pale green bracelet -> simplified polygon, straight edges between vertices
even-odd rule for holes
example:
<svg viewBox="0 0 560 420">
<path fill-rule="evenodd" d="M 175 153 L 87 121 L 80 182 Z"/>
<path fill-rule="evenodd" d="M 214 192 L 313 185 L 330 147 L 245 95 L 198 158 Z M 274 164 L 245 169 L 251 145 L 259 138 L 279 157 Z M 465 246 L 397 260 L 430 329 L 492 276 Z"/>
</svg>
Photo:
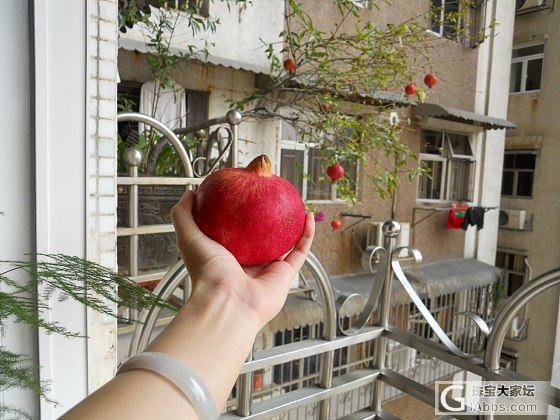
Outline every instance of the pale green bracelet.
<svg viewBox="0 0 560 420">
<path fill-rule="evenodd" d="M 167 354 L 158 352 L 145 352 L 134 356 L 127 360 L 117 371 L 117 375 L 133 369 L 144 369 L 160 375 L 167 379 L 179 388 L 184 394 L 191 404 L 201 420 L 213 420 L 217 419 L 216 407 L 212 395 L 204 383 L 194 371 L 178 359 Z"/>
</svg>

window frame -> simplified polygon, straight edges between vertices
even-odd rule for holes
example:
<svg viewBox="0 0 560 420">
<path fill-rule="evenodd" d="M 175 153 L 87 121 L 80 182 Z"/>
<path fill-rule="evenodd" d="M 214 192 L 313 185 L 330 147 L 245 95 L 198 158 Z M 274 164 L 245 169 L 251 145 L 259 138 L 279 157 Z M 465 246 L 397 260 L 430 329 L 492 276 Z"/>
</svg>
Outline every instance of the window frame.
<svg viewBox="0 0 560 420">
<path fill-rule="evenodd" d="M 542 91 L 542 84 L 544 79 L 543 77 L 545 60 L 546 46 L 544 41 L 539 41 L 537 42 L 526 43 L 515 45 L 512 49 L 512 57 L 514 51 L 534 46 L 543 45 L 543 53 L 534 54 L 521 57 L 511 58 L 511 62 L 510 67 L 513 67 L 514 64 L 521 63 L 522 65 L 520 91 L 512 91 L 512 84 L 513 72 L 510 70 L 510 81 L 509 94 L 512 95 L 538 92 Z M 539 89 L 528 90 L 526 89 L 527 77 L 527 67 L 529 61 L 533 61 L 539 59 L 542 61 L 540 78 Z"/>
<path fill-rule="evenodd" d="M 447 39 L 452 41 L 459 42 L 459 35 L 463 21 L 459 20 L 454 23 L 454 33 L 451 37 L 449 34 L 446 34 L 445 27 L 451 27 L 452 22 L 448 22 L 445 17 L 447 12 L 445 10 L 445 5 L 452 2 L 457 4 L 457 12 L 460 12 L 461 4 L 459 0 L 440 0 L 441 4 L 441 8 L 440 13 L 439 20 L 435 21 L 432 15 L 430 14 L 430 19 L 428 32 L 438 37 Z M 434 1 L 430 0 L 429 4 L 431 13 L 433 12 L 433 5 Z M 439 30 L 434 30 L 435 25 L 439 27 Z"/>
<path fill-rule="evenodd" d="M 475 147 L 472 134 L 455 130 L 427 127 L 421 127 L 420 136 L 422 142 L 423 132 L 427 131 L 436 132 L 441 134 L 442 144 L 440 153 L 428 153 L 420 151 L 418 160 L 421 162 L 442 162 L 441 179 L 439 183 L 440 198 L 430 198 L 420 197 L 420 190 L 424 174 L 418 180 L 416 199 L 418 202 L 431 203 L 454 202 L 472 202 L 474 198 L 474 194 L 476 175 L 476 166 L 477 164 Z M 453 197 L 452 185 L 455 180 L 454 175 L 457 171 L 453 170 L 453 162 L 470 162 L 469 178 L 461 180 L 468 183 L 468 197 Z M 470 148 L 471 155 L 455 153 L 448 134 L 455 134 L 465 137 Z"/>
<path fill-rule="evenodd" d="M 504 297 L 509 298 L 514 292 L 527 283 L 527 269 L 525 263 L 525 261 L 528 256 L 527 252 L 520 250 L 506 249 L 498 247 L 496 254 L 495 265 L 505 274 L 502 280 L 502 284 L 505 288 L 505 293 Z M 521 283 L 514 289 L 510 291 L 513 276 L 521 276 L 522 278 Z M 500 253 L 503 257 L 503 264 L 499 265 L 500 259 Z M 521 265 L 523 269 L 522 271 L 515 269 L 515 267 Z M 520 259 L 519 261 L 515 261 L 515 259 Z M 511 258 L 513 261 L 510 265 Z M 513 268 L 509 268 L 511 264 Z"/>
<path fill-rule="evenodd" d="M 337 196 L 337 183 L 330 183 L 330 199 L 308 199 L 308 183 L 310 182 L 308 178 L 309 174 L 309 164 L 310 150 L 314 148 L 318 149 L 320 145 L 317 143 L 309 143 L 305 144 L 294 140 L 284 140 L 279 141 L 278 166 L 280 173 L 282 164 L 282 150 L 294 150 L 303 151 L 303 165 L 302 170 L 304 175 L 302 181 L 302 189 L 301 193 L 303 200 L 310 203 L 319 204 L 338 204 L 345 203 L 345 201 Z M 356 194 L 358 191 L 357 185 L 359 177 L 359 166 L 357 161 L 356 163 L 356 177 L 355 181 L 356 189 Z M 325 171 L 324 177 L 328 178 Z"/>
<path fill-rule="evenodd" d="M 500 194 L 503 197 L 518 199 L 532 199 L 534 191 L 534 180 L 536 169 L 537 164 L 536 159 L 539 154 L 539 152 L 535 150 L 504 150 L 504 162 L 502 172 L 502 185 Z M 532 169 L 524 168 L 505 168 L 506 162 L 505 157 L 508 155 L 531 155 L 535 156 L 535 161 L 534 165 Z M 531 191 L 530 195 L 519 195 L 517 194 L 519 178 L 519 172 L 528 172 L 532 173 Z M 509 172 L 513 172 L 512 189 L 512 194 L 504 194 L 503 189 L 504 181 L 505 177 L 503 176 L 506 171 Z"/>
</svg>

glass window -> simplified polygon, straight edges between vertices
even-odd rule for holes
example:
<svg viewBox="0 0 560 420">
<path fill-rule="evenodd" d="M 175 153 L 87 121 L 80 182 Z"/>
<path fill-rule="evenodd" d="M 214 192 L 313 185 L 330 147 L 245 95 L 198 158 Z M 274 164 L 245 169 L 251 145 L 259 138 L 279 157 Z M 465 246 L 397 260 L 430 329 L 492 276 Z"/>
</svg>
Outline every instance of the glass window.
<svg viewBox="0 0 560 420">
<path fill-rule="evenodd" d="M 430 28 L 432 32 L 449 39 L 456 39 L 457 37 L 459 26 L 459 0 L 431 0 L 431 19 Z"/>
<path fill-rule="evenodd" d="M 495 263 L 496 267 L 501 268 L 503 273 L 502 283 L 503 297 L 510 296 L 525 283 L 525 255 L 521 253 L 515 253 L 498 250 L 496 254 L 496 261 Z"/>
<path fill-rule="evenodd" d="M 335 201 L 339 198 L 337 195 L 336 184 L 333 184 L 326 174 L 326 168 L 321 160 L 320 149 L 316 147 L 312 147 L 293 141 L 283 141 L 281 145 L 280 156 L 280 176 L 288 180 L 296 187 L 301 194 L 304 200 L 317 201 Z M 339 163 L 345 168 L 345 177 L 350 181 L 351 189 L 356 191 L 357 171 L 357 161 L 345 160 Z"/>
<path fill-rule="evenodd" d="M 422 130 L 421 135 L 420 160 L 430 169 L 430 175 L 420 177 L 417 198 L 424 201 L 436 200 L 441 201 L 472 201 L 474 181 L 475 161 L 468 135 L 444 131 L 428 130 Z"/>
<path fill-rule="evenodd" d="M 541 90 L 541 85 L 543 69 L 544 53 L 544 43 L 518 48 L 514 48 L 512 52 L 512 57 L 510 83 L 510 93 L 517 93 L 537 91 Z"/>
<path fill-rule="evenodd" d="M 522 197 L 532 197 L 532 193 L 533 181 L 536 163 L 536 153 L 525 151 L 505 151 L 502 179 L 502 186 L 501 193 L 503 196 Z"/>
</svg>

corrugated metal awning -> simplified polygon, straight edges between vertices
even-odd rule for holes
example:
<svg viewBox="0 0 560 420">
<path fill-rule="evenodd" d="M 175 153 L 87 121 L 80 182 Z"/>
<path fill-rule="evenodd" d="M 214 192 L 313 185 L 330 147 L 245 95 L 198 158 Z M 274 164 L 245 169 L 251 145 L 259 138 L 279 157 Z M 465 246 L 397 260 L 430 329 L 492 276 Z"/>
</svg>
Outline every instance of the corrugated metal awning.
<svg viewBox="0 0 560 420">
<path fill-rule="evenodd" d="M 517 128 L 515 124 L 507 120 L 475 113 L 455 108 L 432 103 L 423 103 L 412 108 L 412 114 L 413 116 L 438 118 L 452 121 L 465 123 L 482 127 L 489 130 L 492 129 Z"/>
<path fill-rule="evenodd" d="M 406 272 L 407 278 L 420 284 L 427 294 L 427 296 L 431 298 L 468 289 L 480 287 L 495 283 L 500 279 L 500 270 L 493 266 L 474 259 L 453 259 L 433 263 L 423 264 L 417 271 L 411 270 Z"/>
<path fill-rule="evenodd" d="M 209 54 L 207 56 L 203 54 L 193 54 L 192 59 L 202 62 L 233 69 L 249 71 L 258 74 L 268 74 L 270 69 L 265 66 L 260 66 L 245 62 L 230 59 Z M 120 36 L 119 41 L 119 48 L 129 51 L 134 51 L 142 53 L 148 53 L 149 51 L 146 43 L 133 39 L 128 39 Z M 173 54 L 173 49 L 170 49 Z"/>
<path fill-rule="evenodd" d="M 500 277 L 500 270 L 493 266 L 474 259 L 464 259 L 460 258 L 431 263 L 422 264 L 419 269 L 415 270 L 408 268 L 404 270 L 407 277 L 417 294 L 422 298 L 430 298 L 485 286 L 497 282 Z M 321 304 L 313 301 L 302 295 L 290 295 L 280 313 L 264 328 L 270 332 L 274 332 L 316 324 L 322 321 L 322 311 Z M 336 299 L 340 296 L 348 297 L 344 305 L 338 309 L 340 317 L 348 317 L 358 315 L 366 305 L 375 275 L 368 273 L 330 278 Z M 391 298 L 391 305 L 395 306 L 412 302 L 407 293 L 395 277 L 393 284 Z"/>
</svg>

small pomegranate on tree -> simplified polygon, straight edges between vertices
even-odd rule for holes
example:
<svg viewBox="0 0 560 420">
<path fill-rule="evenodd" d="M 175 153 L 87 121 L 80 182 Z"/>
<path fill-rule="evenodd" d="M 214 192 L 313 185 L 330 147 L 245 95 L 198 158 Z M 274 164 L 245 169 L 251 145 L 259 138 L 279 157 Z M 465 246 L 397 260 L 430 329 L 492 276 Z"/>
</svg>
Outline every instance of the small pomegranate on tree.
<svg viewBox="0 0 560 420">
<path fill-rule="evenodd" d="M 408 95 L 412 95 L 416 94 L 417 88 L 415 84 L 411 83 L 410 83 L 405 86 L 405 93 Z"/>
<path fill-rule="evenodd" d="M 424 77 L 424 83 L 431 89 L 437 82 L 437 77 L 435 73 L 431 72 Z"/>
<path fill-rule="evenodd" d="M 345 172 L 344 168 L 341 164 L 337 162 L 329 166 L 326 171 L 327 174 L 333 183 L 337 182 L 339 179 L 343 177 Z"/>
<path fill-rule="evenodd" d="M 333 230 L 334 231 L 340 229 L 342 225 L 342 223 L 338 218 L 337 220 L 336 218 L 331 221 L 331 226 Z"/>
<path fill-rule="evenodd" d="M 283 66 L 285 70 L 289 72 L 290 74 L 294 74 L 296 69 L 296 63 L 294 59 L 290 58 L 288 58 L 283 62 Z"/>
<path fill-rule="evenodd" d="M 246 168 L 227 168 L 214 172 L 203 181 L 196 193 L 193 206 L 193 216 L 196 223 L 203 233 L 229 250 L 242 265 L 256 265 L 274 261 L 294 247 L 302 234 L 306 218 L 304 204 L 299 192 L 286 180 L 271 173 L 271 163 L 267 156 L 261 155 L 253 160 Z"/>
</svg>

